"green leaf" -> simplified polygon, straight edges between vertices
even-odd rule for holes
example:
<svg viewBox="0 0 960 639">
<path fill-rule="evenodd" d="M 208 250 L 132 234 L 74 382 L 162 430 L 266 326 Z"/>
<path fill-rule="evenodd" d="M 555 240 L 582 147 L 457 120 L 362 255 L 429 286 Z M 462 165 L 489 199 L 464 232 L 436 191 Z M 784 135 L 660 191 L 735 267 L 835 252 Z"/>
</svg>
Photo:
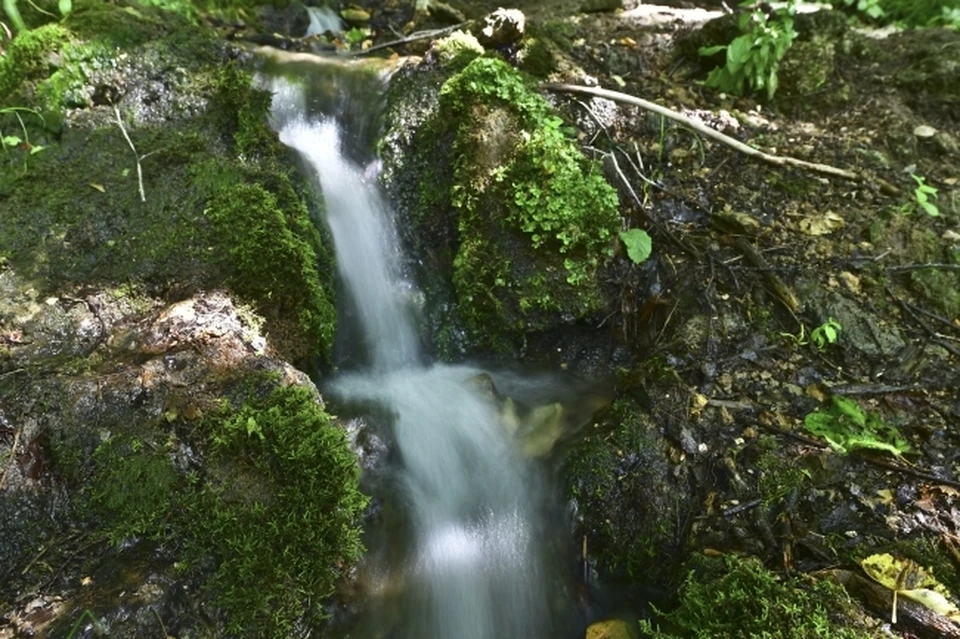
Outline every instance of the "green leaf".
<svg viewBox="0 0 960 639">
<path fill-rule="evenodd" d="M 834 394 L 831 399 L 837 415 L 847 417 L 860 426 L 865 426 L 867 415 L 863 408 L 854 400 Z"/>
<path fill-rule="evenodd" d="M 625 231 L 621 231 L 619 235 L 627 249 L 628 256 L 634 263 L 639 264 L 647 260 L 652 252 L 652 239 L 646 231 L 639 229 L 632 229 Z"/>
<path fill-rule="evenodd" d="M 22 139 L 17 136 L 13 135 L 9 135 L 3 137 L 0 141 L 5 146 L 14 147 L 19 145 L 22 143 Z"/>
<path fill-rule="evenodd" d="M 716 45 L 709 47 L 701 47 L 698 51 L 699 56 L 704 57 L 709 57 L 714 55 L 728 48 L 728 45 Z"/>
<path fill-rule="evenodd" d="M 65 17 L 71 13 L 72 9 L 72 0 L 59 0 L 58 6 L 61 16 Z"/>
</svg>

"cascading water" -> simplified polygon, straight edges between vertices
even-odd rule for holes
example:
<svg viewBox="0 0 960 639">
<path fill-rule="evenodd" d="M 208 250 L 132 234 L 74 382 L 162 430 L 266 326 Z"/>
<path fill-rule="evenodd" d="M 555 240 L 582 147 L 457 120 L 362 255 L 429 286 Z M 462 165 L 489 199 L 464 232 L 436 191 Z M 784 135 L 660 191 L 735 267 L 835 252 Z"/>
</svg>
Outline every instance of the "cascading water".
<svg viewBox="0 0 960 639">
<path fill-rule="evenodd" d="M 389 415 L 395 448 L 399 458 L 396 486 L 405 513 L 403 525 L 380 534 L 403 546 L 398 559 L 375 569 L 395 593 L 392 608 L 400 611 L 371 634 L 424 638 L 499 639 L 551 637 L 550 609 L 556 594 L 551 588 L 550 565 L 544 545 L 542 508 L 546 500 L 541 476 L 511 443 L 491 393 L 482 390 L 483 371 L 464 366 L 426 365 L 420 351 L 410 300 L 416 290 L 401 275 L 399 245 L 390 214 L 374 182 L 359 165 L 347 157 L 341 127 L 335 114 L 308 115 L 302 88 L 274 79 L 274 112 L 282 141 L 297 151 L 318 177 L 326 209 L 326 222 L 335 243 L 339 273 L 362 333 L 363 371 L 340 376 L 327 389 L 344 401 L 374 404 Z M 386 605 L 370 614 L 386 613 Z"/>
</svg>

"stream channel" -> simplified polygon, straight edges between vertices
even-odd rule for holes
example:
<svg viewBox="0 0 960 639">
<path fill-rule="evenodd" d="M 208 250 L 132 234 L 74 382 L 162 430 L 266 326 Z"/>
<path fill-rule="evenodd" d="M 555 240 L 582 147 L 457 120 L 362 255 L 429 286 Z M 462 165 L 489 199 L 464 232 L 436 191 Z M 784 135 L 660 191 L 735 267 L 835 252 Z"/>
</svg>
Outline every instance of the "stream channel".
<svg viewBox="0 0 960 639">
<path fill-rule="evenodd" d="M 368 555 L 358 572 L 359 612 L 340 622 L 334 617 L 332 636 L 486 639 L 582 636 L 583 623 L 576 611 L 566 517 L 549 465 L 521 445 L 522 414 L 557 414 L 574 400 L 576 385 L 562 375 L 429 362 L 417 322 L 423 296 L 414 282 L 416 260 L 404 254 L 395 218 L 377 183 L 374 148 L 386 75 L 364 66 L 303 58 L 268 67 L 261 82 L 274 94 L 272 113 L 282 143 L 296 150 L 323 203 L 324 221 L 336 248 L 341 321 L 336 352 L 340 369 L 322 383 L 337 412 L 373 428 L 385 443 L 385 461 L 363 479 L 375 501 L 365 534 Z"/>
</svg>

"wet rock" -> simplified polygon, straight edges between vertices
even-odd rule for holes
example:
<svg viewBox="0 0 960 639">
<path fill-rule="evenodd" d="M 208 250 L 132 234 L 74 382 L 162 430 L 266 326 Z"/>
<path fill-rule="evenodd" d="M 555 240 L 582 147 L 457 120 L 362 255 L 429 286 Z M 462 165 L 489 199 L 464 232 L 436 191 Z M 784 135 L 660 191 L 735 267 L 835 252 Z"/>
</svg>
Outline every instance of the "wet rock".
<svg viewBox="0 0 960 639">
<path fill-rule="evenodd" d="M 623 0 L 584 0 L 580 8 L 581 12 L 588 13 L 612 12 L 623 8 Z"/>
<path fill-rule="evenodd" d="M 310 18 L 304 5 L 298 2 L 294 2 L 281 7 L 270 4 L 263 5 L 259 12 L 260 22 L 264 32 L 281 34 L 292 37 L 299 37 L 305 34 L 310 23 Z"/>
</svg>

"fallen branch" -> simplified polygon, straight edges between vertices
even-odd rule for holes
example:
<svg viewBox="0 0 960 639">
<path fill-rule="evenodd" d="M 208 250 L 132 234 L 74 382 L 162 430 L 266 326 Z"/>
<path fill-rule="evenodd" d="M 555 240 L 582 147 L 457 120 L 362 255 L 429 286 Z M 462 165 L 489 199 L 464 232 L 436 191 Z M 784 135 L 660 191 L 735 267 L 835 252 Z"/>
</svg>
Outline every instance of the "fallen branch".
<svg viewBox="0 0 960 639">
<path fill-rule="evenodd" d="M 404 45 L 417 41 L 443 35 L 463 27 L 469 22 L 462 22 L 455 25 L 438 29 L 426 31 L 416 32 L 408 36 L 392 41 L 372 46 L 366 49 L 347 53 L 351 56 L 362 56 L 372 52 L 392 47 Z"/>
<path fill-rule="evenodd" d="M 829 165 L 814 163 L 787 156 L 777 156 L 758 150 L 682 114 L 652 102 L 626 94 L 601 88 L 564 84 L 549 83 L 542 85 L 545 90 L 593 96 L 639 107 L 680 123 L 691 128 L 701 134 L 723 144 L 748 156 L 776 166 L 792 166 L 831 176 L 854 181 L 862 181 L 863 177 L 859 174 Z"/>
<path fill-rule="evenodd" d="M 128 134 L 121 117 L 119 109 L 115 104 L 114 106 L 115 114 L 120 129 L 123 135 L 134 154 L 136 162 L 136 166 L 138 179 L 139 194 L 142 202 L 146 202 L 141 164 L 141 160 L 147 156 L 140 156 L 137 151 L 131 139 Z"/>
</svg>

